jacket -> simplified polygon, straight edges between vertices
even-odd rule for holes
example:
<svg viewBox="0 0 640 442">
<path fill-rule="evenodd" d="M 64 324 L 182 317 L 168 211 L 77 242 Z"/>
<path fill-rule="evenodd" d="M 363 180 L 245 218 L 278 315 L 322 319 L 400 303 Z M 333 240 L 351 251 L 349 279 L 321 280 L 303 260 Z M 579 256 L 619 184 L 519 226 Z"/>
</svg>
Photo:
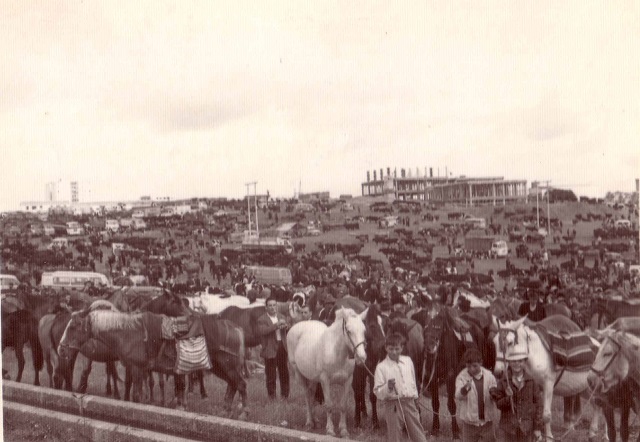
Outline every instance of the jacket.
<svg viewBox="0 0 640 442">
<path fill-rule="evenodd" d="M 261 336 L 261 345 L 262 343 L 261 357 L 265 359 L 271 359 L 276 357 L 278 348 L 276 335 L 277 325 L 273 324 L 268 314 L 265 313 L 259 317 L 256 323 L 256 331 L 257 335 Z M 281 338 L 286 350 L 286 329 L 281 329 Z M 276 313 L 278 320 L 286 320 L 286 317 L 280 313 Z"/>
<path fill-rule="evenodd" d="M 458 375 L 455 384 L 455 399 L 459 417 L 463 422 L 474 425 L 480 425 L 478 410 L 478 399 L 475 384 L 471 381 L 471 389 L 466 396 L 462 394 L 461 390 L 472 378 L 465 367 Z M 488 370 L 481 366 L 483 377 L 483 391 L 485 410 L 485 422 L 496 420 L 498 414 L 497 409 L 489 393 L 490 389 L 496 387 L 497 383 L 493 374 Z"/>
<path fill-rule="evenodd" d="M 534 380 L 525 373 L 523 387 L 518 390 L 512 381 L 512 372 L 509 370 L 508 374 L 500 380 L 496 388 L 494 388 L 489 392 L 492 398 L 501 412 L 499 427 L 505 431 L 505 433 L 515 435 L 519 429 L 522 434 L 526 435 L 530 434 L 535 430 L 543 430 L 543 395 L 542 388 L 534 382 Z M 511 387 L 513 394 L 511 398 L 506 394 L 507 385 Z"/>
</svg>

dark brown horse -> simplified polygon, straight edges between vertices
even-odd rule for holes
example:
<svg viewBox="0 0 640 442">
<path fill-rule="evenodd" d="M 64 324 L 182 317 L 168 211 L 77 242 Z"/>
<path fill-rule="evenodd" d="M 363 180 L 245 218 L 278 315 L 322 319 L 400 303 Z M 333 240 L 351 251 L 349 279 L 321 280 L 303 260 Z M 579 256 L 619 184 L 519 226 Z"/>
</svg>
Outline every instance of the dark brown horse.
<svg viewBox="0 0 640 442">
<path fill-rule="evenodd" d="M 8 347 L 12 347 L 15 352 L 18 365 L 18 373 L 16 379 L 20 383 L 25 365 L 25 360 L 23 350 L 24 345 L 28 343 L 31 348 L 34 373 L 34 385 L 40 385 L 39 378 L 39 373 L 43 366 L 43 353 L 38 338 L 38 320 L 34 317 L 32 313 L 26 310 L 19 310 L 2 315 L 2 352 Z M 3 376 L 5 374 L 3 369 Z"/>
<path fill-rule="evenodd" d="M 161 364 L 159 356 L 163 347 L 163 316 L 147 312 L 132 315 L 123 313 L 107 311 L 85 311 L 73 313 L 59 346 L 61 358 L 71 351 L 79 349 L 86 341 L 93 338 L 108 346 L 116 353 L 123 364 L 131 369 L 134 387 L 133 400 L 140 401 L 143 376 L 149 369 L 175 375 L 176 393 L 179 408 L 184 406 L 184 375 L 175 372 L 174 364 L 170 365 Z M 246 399 L 246 384 L 241 375 L 244 351 L 244 337 L 242 331 L 232 323 L 220 319 L 210 314 L 199 317 L 212 372 L 217 376 L 226 381 L 228 385 L 225 397 L 225 406 L 230 409 L 236 392 L 240 391 L 241 401 L 241 418 L 245 417 Z"/>
<path fill-rule="evenodd" d="M 488 359 L 482 330 L 475 323 L 462 321 L 456 309 L 434 302 L 426 308 L 426 313 L 419 318 L 423 321 L 425 364 L 424 368 L 425 384 L 424 390 L 430 391 L 433 416 L 431 435 L 438 435 L 440 427 L 439 414 L 440 410 L 439 389 L 441 383 L 445 384 L 448 398 L 447 404 L 451 419 L 453 438 L 459 438 L 460 431 L 456 420 L 455 387 L 456 376 L 463 367 L 463 357 L 465 350 L 473 346 L 483 351 L 483 359 Z"/>
</svg>

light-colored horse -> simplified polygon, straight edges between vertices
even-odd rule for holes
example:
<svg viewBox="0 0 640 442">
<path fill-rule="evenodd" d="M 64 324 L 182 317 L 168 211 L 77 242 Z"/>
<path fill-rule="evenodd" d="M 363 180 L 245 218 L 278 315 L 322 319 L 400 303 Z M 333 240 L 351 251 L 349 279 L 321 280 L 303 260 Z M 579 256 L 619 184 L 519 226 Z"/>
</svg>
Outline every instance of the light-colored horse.
<svg viewBox="0 0 640 442">
<path fill-rule="evenodd" d="M 525 324 L 526 317 L 513 321 L 501 322 L 494 317 L 495 325 L 499 331 L 494 338 L 497 354 L 497 358 L 494 373 L 498 376 L 507 371 L 504 360 L 511 354 L 515 353 L 528 354 L 525 370 L 534 380 L 538 384 L 543 387 L 544 396 L 543 417 L 545 424 L 545 434 L 547 438 L 552 438 L 551 426 L 552 400 L 554 394 L 565 398 L 577 395 L 589 390 L 588 380 L 589 368 L 581 371 L 565 370 L 555 365 L 553 355 L 545 345 L 538 331 L 533 329 L 529 320 Z M 537 323 L 551 331 L 558 332 L 563 331 L 574 333 L 580 332 L 580 328 L 568 318 L 560 315 L 555 315 Z M 565 423 L 570 429 L 574 426 L 578 418 L 576 410 L 565 410 Z M 595 409 L 589 432 L 591 436 L 596 434 L 601 410 Z"/>
<path fill-rule="evenodd" d="M 589 373 L 589 381 L 591 385 L 601 385 L 603 394 L 618 384 L 630 377 L 640 384 L 640 338 L 632 333 L 622 330 L 617 330 L 613 328 L 606 328 L 606 329 L 596 332 L 598 337 L 603 339 L 602 343 L 591 368 L 591 373 Z"/>
<path fill-rule="evenodd" d="M 250 308 L 259 304 L 252 305 L 247 297 L 236 295 L 229 296 L 225 295 L 201 293 L 200 294 L 192 297 L 187 297 L 188 302 L 191 309 L 197 312 L 208 314 L 219 314 L 229 306 L 235 306 L 241 308 Z M 264 304 L 264 300 L 260 300 L 263 306 Z"/>
<path fill-rule="evenodd" d="M 290 329 L 287 336 L 288 357 L 298 380 L 304 388 L 307 414 L 305 427 L 309 429 L 315 426 L 312 412 L 314 397 L 318 383 L 322 385 L 327 413 L 326 431 L 328 435 L 335 435 L 332 413 L 334 404 L 331 398 L 331 385 L 336 384 L 342 387 L 341 395 L 337 403 L 340 414 L 339 428 L 341 437 L 347 437 L 346 416 L 347 396 L 350 391 L 355 363 L 364 363 L 366 358 L 365 345 L 365 326 L 363 321 L 366 315 L 366 310 L 359 315 L 350 309 L 338 309 L 335 320 L 330 327 L 319 321 L 312 320 L 299 322 Z"/>
</svg>

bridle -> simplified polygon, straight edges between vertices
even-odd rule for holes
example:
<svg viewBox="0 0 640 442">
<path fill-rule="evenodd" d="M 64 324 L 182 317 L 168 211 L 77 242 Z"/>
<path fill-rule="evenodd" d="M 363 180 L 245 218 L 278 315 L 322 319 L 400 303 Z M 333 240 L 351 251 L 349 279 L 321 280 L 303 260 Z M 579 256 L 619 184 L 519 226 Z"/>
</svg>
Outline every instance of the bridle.
<svg viewBox="0 0 640 442">
<path fill-rule="evenodd" d="M 90 315 L 88 315 L 79 321 L 82 321 L 81 329 L 83 332 L 87 332 L 92 329 L 91 328 L 91 324 Z M 67 343 L 64 343 L 64 345 L 61 341 L 58 345 L 59 348 L 64 348 L 74 350 L 80 350 L 80 346 L 76 345 L 71 345 Z M 71 321 L 73 321 L 73 317 L 68 324 L 67 328 L 71 325 Z M 65 334 L 67 330 L 65 328 Z"/>
<path fill-rule="evenodd" d="M 617 341 L 610 337 L 607 337 L 607 339 L 617 347 L 617 348 L 614 354 L 605 365 L 603 369 L 599 369 L 593 366 L 589 369 L 594 372 L 603 383 L 604 379 L 604 374 L 612 364 L 621 352 L 622 346 Z"/>
<path fill-rule="evenodd" d="M 357 344 L 355 344 L 351 336 L 351 333 L 346 326 L 347 320 L 346 318 L 343 318 L 342 325 L 343 334 L 347 337 L 348 341 L 352 348 L 349 349 L 349 353 L 352 353 L 354 358 L 360 359 L 357 354 L 357 350 L 360 345 L 366 348 L 366 339 Z M 363 363 L 366 361 L 359 361 Z"/>
</svg>

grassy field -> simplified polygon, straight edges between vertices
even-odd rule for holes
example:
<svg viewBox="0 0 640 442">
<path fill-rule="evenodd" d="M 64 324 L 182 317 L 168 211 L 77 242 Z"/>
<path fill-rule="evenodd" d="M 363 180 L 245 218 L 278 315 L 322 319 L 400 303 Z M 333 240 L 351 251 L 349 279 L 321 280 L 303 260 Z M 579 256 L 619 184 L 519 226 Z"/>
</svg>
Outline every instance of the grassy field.
<svg viewBox="0 0 640 442">
<path fill-rule="evenodd" d="M 255 373 L 248 381 L 249 405 L 249 421 L 259 423 L 303 430 L 305 420 L 303 389 L 292 379 L 290 398 L 286 401 L 268 401 L 263 373 Z M 78 442 L 86 440 L 80 435 L 72 435 L 64 428 L 43 427 L 36 422 L 26 420 L 22 423 L 5 423 L 5 441 L 32 441 L 45 439 L 57 442 Z M 224 416 L 224 412 L 221 406 L 226 384 L 209 373 L 204 379 L 209 398 L 203 400 L 198 393 L 188 395 L 188 410 L 196 413 Z M 385 441 L 384 430 L 372 430 L 367 420 L 365 429 L 353 429 L 353 395 L 350 388 L 348 411 L 348 426 L 352 440 L 380 442 Z M 580 442 L 586 440 L 588 426 L 593 414 L 590 405 L 584 405 L 582 419 L 576 429 L 569 431 L 562 440 L 569 442 Z M 88 394 L 104 395 L 105 377 L 103 364 L 94 364 L 89 381 Z M 441 400 L 441 436 L 428 439 L 435 442 L 442 442 L 451 440 L 450 418 L 445 403 Z M 553 429 L 556 437 L 565 433 L 562 423 L 562 400 L 555 397 L 553 405 Z M 431 401 L 423 396 L 420 401 L 423 425 L 427 429 L 431 429 Z M 17 368 L 13 352 L 7 351 L 3 356 L 3 367 L 15 376 Z M 326 418 L 323 407 L 316 406 L 314 410 L 315 416 L 321 426 L 315 432 L 323 435 Z M 27 364 L 23 381 L 31 383 L 33 378 L 30 356 L 30 351 L 26 351 Z M 169 381 L 166 388 L 168 397 L 173 397 L 173 383 Z M 640 430 L 640 425 L 636 420 L 632 427 L 632 435 L 637 435 Z M 41 371 L 41 382 L 44 386 L 49 384 L 46 372 Z M 77 365 L 74 380 L 79 380 L 81 367 Z M 603 440 L 603 430 L 600 429 L 598 440 Z M 120 367 L 120 375 L 124 380 L 124 371 Z M 337 424 L 337 414 L 334 419 Z"/>
<path fill-rule="evenodd" d="M 289 401 L 270 402 L 267 397 L 263 374 L 256 374 L 248 380 L 250 408 L 249 421 L 265 424 L 285 426 L 296 429 L 303 429 L 305 417 L 302 390 L 293 379 Z M 581 222 L 574 226 L 571 222 L 577 213 L 614 213 L 611 208 L 574 203 L 551 205 L 551 216 L 563 220 L 563 235 L 568 228 L 576 230 L 576 243 L 590 245 L 594 229 L 600 226 L 600 222 Z M 40 440 L 44 439 L 63 442 L 79 441 L 83 440 L 69 434 L 65 428 L 44 428 L 36 422 L 12 423 L 5 422 L 5 440 Z M 219 405 L 224 394 L 225 383 L 209 374 L 205 380 L 210 399 L 202 400 L 197 393 L 189 396 L 189 411 L 222 416 L 223 410 Z M 354 236 L 343 230 L 314 237 L 298 238 L 294 242 L 307 244 L 307 250 L 314 249 L 316 243 L 323 242 L 344 243 L 357 241 Z M 363 441 L 384 441 L 384 431 L 375 431 L 369 428 L 362 430 L 353 430 L 353 393 L 349 391 L 348 425 L 352 438 Z M 506 225 L 507 221 L 502 214 L 496 214 L 493 207 L 453 208 L 431 212 L 440 216 L 440 221 L 446 221 L 446 212 L 459 211 L 486 218 L 493 216 L 494 221 Z M 577 429 L 568 432 L 562 441 L 575 442 L 586 440 L 588 424 L 593 416 L 592 408 L 587 404 Z M 89 379 L 89 394 L 104 395 L 105 374 L 103 364 L 96 364 Z M 562 426 L 562 400 L 555 398 L 553 408 L 553 427 L 556 438 L 564 433 Z M 504 269 L 505 259 L 475 261 L 475 271 L 485 273 L 492 270 Z M 451 440 L 450 418 L 443 403 L 441 423 L 441 437 L 429 439 L 438 442 Z M 411 219 L 411 229 L 416 231 L 426 227 L 439 227 L 440 223 L 421 221 L 419 215 L 403 214 Z M 9 350 L 3 354 L 3 365 L 14 377 L 17 370 L 14 353 Z M 421 397 L 422 418 L 425 429 L 431 429 L 430 401 Z M 367 233 L 373 239 L 373 234 L 385 231 L 373 223 L 363 223 L 355 234 Z M 26 351 L 27 363 L 23 381 L 31 383 L 33 379 L 30 352 Z M 371 241 L 364 245 L 363 253 L 378 258 L 383 258 Z M 330 214 L 330 222 L 338 222 L 346 216 L 356 216 L 357 210 L 346 213 L 339 212 Z M 326 420 L 322 407 L 316 407 L 315 414 L 322 427 L 316 431 L 322 434 Z M 447 247 L 435 246 L 433 253 L 434 258 L 448 256 Z M 361 205 L 360 215 L 365 216 L 370 214 L 364 204 L 366 199 L 355 199 L 354 206 Z M 528 267 L 528 261 L 511 256 L 510 260 L 517 267 Z M 632 441 L 640 429 L 639 423 L 635 419 L 632 430 Z M 48 379 L 44 369 L 41 373 L 41 383 L 48 386 Z M 499 290 L 507 281 L 498 280 L 494 287 Z M 546 247 L 558 247 L 547 237 Z M 79 379 L 81 369 L 78 365 L 74 379 Z M 462 264 L 457 270 L 462 273 L 467 269 Z M 169 398 L 173 395 L 171 386 L 167 388 Z M 534 205 L 523 206 L 529 213 Z M 506 206 L 510 211 L 516 210 L 518 206 Z M 510 250 L 515 250 L 515 243 L 509 243 Z M 322 222 L 327 220 L 327 215 L 321 215 Z M 599 440 L 605 440 L 600 429 Z M 121 368 L 120 373 L 124 379 L 124 372 Z M 552 264 L 560 263 L 554 258 Z M 617 218 L 622 212 L 615 212 Z M 460 236 L 457 241 L 464 241 Z M 207 271 L 204 276 L 210 277 Z"/>
</svg>

